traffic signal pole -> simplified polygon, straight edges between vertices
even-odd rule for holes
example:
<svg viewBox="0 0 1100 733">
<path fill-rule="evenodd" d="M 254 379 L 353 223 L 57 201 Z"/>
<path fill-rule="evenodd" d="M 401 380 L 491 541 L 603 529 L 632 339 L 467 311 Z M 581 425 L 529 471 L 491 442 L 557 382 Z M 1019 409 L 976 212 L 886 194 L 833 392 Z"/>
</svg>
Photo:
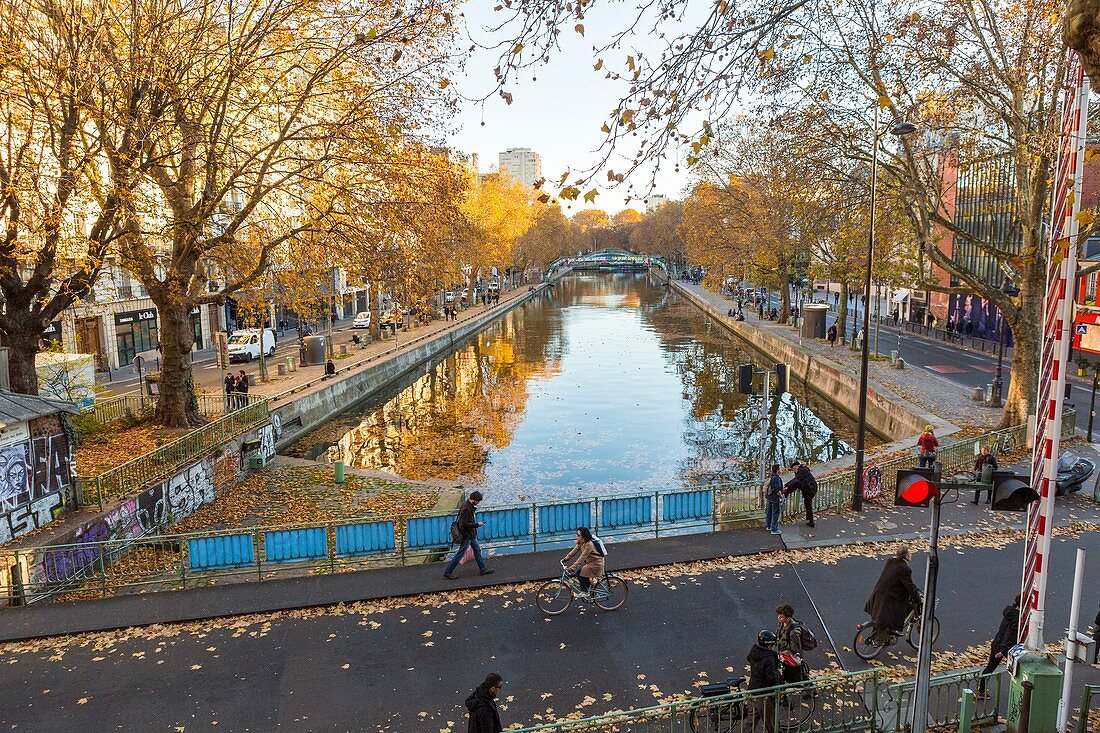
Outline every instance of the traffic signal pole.
<svg viewBox="0 0 1100 733">
<path fill-rule="evenodd" d="M 928 710 L 930 686 L 932 640 L 935 612 L 939 564 L 938 545 L 940 526 L 941 507 L 944 492 L 940 490 L 932 501 L 932 514 L 926 575 L 924 589 L 924 601 L 922 607 L 917 669 L 913 702 L 913 718 L 911 722 L 913 733 L 926 733 L 928 726 Z M 933 469 L 938 475 L 938 466 Z"/>
</svg>

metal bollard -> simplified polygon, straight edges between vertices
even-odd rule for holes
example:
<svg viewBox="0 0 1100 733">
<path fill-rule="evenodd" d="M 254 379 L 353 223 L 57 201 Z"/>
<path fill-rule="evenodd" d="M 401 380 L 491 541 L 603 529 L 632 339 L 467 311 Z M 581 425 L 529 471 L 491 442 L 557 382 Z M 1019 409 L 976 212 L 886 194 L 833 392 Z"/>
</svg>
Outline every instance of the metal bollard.
<svg viewBox="0 0 1100 733">
<path fill-rule="evenodd" d="M 334 462 L 334 478 L 336 484 L 343 484 L 345 480 L 345 465 L 343 460 L 338 460 Z"/>
<path fill-rule="evenodd" d="M 1017 733 L 1028 733 L 1029 729 L 1029 723 L 1032 695 L 1035 685 L 1029 681 L 1024 681 L 1021 686 L 1022 688 L 1022 696 L 1018 722 Z"/>
<path fill-rule="evenodd" d="M 969 689 L 963 689 L 960 701 L 959 726 L 959 733 L 970 733 L 975 712 L 975 693 Z"/>
</svg>

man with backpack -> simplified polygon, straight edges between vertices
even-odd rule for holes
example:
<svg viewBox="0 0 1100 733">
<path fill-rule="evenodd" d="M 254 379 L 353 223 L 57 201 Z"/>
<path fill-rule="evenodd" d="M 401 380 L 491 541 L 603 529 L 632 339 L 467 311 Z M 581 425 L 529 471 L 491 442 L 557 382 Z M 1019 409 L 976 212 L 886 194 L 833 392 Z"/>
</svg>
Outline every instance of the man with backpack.
<svg viewBox="0 0 1100 733">
<path fill-rule="evenodd" d="M 805 652 L 811 651 L 817 647 L 817 640 L 811 631 L 794 618 L 794 608 L 788 604 L 782 604 L 776 607 L 778 626 L 776 633 L 777 639 L 777 648 L 780 658 L 783 681 L 787 684 L 809 680 L 809 669 L 804 657 Z"/>
<path fill-rule="evenodd" d="M 459 548 L 443 573 L 444 577 L 451 580 L 455 579 L 453 572 L 469 548 L 473 550 L 473 558 L 477 563 L 481 576 L 495 572 L 490 568 L 486 568 L 477 537 L 477 529 L 485 524 L 476 520 L 476 507 L 484 499 L 480 491 L 473 491 L 460 510 L 457 520 L 452 525 L 451 530 L 452 540 L 459 543 Z"/>
<path fill-rule="evenodd" d="M 788 496 L 796 491 L 801 491 L 806 512 L 806 525 L 814 528 L 813 509 L 813 499 L 816 495 L 818 487 L 815 479 L 807 466 L 796 459 L 791 462 L 790 467 L 795 471 L 795 475 L 786 485 L 784 495 Z"/>
</svg>

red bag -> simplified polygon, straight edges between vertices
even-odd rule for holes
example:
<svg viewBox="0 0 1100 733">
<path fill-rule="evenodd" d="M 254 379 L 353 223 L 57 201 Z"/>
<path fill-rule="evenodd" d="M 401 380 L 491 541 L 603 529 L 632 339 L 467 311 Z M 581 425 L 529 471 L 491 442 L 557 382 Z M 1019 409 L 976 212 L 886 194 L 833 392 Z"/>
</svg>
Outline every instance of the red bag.
<svg viewBox="0 0 1100 733">
<path fill-rule="evenodd" d="M 474 551 L 472 545 L 468 546 L 466 551 L 460 560 L 460 564 L 464 564 L 471 561 L 474 561 L 475 559 Z"/>
</svg>

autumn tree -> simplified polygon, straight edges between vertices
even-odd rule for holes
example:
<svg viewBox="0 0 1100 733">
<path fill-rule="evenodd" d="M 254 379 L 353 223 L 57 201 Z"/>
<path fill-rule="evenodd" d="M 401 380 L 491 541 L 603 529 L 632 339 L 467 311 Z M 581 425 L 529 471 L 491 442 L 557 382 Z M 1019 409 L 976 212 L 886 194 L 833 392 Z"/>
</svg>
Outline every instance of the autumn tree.
<svg viewBox="0 0 1100 733">
<path fill-rule="evenodd" d="M 143 175 L 133 195 L 123 201 L 121 253 L 125 264 L 141 280 L 160 313 L 161 392 L 155 417 L 168 426 L 192 425 L 200 420 L 192 393 L 190 308 L 199 303 L 218 301 L 259 279 L 280 247 L 294 243 L 326 221 L 339 181 L 325 175 L 364 137 L 378 130 L 415 129 L 414 119 L 438 92 L 452 21 L 450 6 L 431 0 L 406 4 L 399 13 L 386 4 L 303 3 L 298 0 L 244 0 L 228 9 L 211 0 L 187 4 L 118 7 L 111 35 L 100 44 L 98 85 L 80 100 L 97 132 L 110 167 L 137 166 Z M 256 258 L 236 276 L 217 281 L 209 263 L 218 250 L 233 249 L 240 240 L 260 241 Z"/>
<path fill-rule="evenodd" d="M 629 238 L 630 246 L 636 251 L 665 258 L 669 261 L 680 261 L 684 253 L 684 243 L 678 231 L 683 222 L 684 212 L 683 202 L 668 200 L 650 212 L 632 228 Z"/>
<path fill-rule="evenodd" d="M 136 176 L 133 155 L 140 144 L 133 129 L 123 129 L 117 146 L 124 156 L 114 162 L 109 176 L 102 175 L 107 165 L 101 136 L 89 123 L 80 101 L 106 80 L 96 58 L 99 46 L 110 36 L 111 20 L 106 8 L 93 3 L 83 8 L 79 20 L 70 16 L 72 5 L 13 0 L 0 6 L 0 143 L 0 334 L 9 350 L 9 382 L 12 390 L 36 395 L 39 386 L 34 357 L 41 350 L 43 332 L 64 310 L 90 294 L 106 258 L 115 251 L 118 215 L 134 184 Z"/>
<path fill-rule="evenodd" d="M 524 268 L 531 266 L 544 267 L 557 259 L 574 253 L 577 248 L 578 229 L 573 222 L 566 218 L 557 202 L 551 202 L 537 209 L 531 227 L 519 238 L 514 249 L 514 261 L 517 267 Z"/>
<path fill-rule="evenodd" d="M 471 277 L 476 279 L 482 267 L 490 266 L 503 267 L 512 263 L 515 244 L 531 225 L 535 214 L 532 191 L 520 183 L 512 181 L 507 175 L 493 173 L 481 177 L 471 187 L 462 208 L 467 225 L 467 261 L 471 267 Z"/>
</svg>

